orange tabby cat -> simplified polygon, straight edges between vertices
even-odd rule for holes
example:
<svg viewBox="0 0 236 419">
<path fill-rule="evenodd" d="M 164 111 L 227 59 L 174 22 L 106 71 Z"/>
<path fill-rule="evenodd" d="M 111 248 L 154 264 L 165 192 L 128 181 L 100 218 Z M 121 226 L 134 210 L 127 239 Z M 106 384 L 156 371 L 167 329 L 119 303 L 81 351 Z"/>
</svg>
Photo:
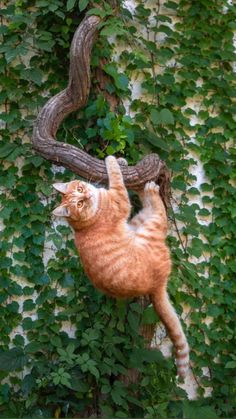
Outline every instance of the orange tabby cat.
<svg viewBox="0 0 236 419">
<path fill-rule="evenodd" d="M 128 195 L 119 165 L 115 157 L 110 156 L 105 159 L 109 180 L 109 189 L 99 188 L 79 180 L 72 181 L 68 183 L 58 183 L 53 185 L 62 195 L 62 204 L 53 211 L 53 215 L 66 217 L 75 232 L 75 243 L 80 255 L 85 271 L 95 286 L 110 296 L 120 298 L 147 295 L 151 296 L 155 310 L 164 324 L 175 347 L 178 374 L 184 377 L 188 369 L 189 359 L 189 348 L 178 317 L 169 300 L 167 292 L 167 283 L 171 268 L 171 262 L 168 249 L 165 243 L 167 228 L 167 219 L 165 209 L 159 194 L 159 187 L 153 182 L 147 182 L 141 197 L 143 209 L 128 222 L 131 207 Z"/>
</svg>

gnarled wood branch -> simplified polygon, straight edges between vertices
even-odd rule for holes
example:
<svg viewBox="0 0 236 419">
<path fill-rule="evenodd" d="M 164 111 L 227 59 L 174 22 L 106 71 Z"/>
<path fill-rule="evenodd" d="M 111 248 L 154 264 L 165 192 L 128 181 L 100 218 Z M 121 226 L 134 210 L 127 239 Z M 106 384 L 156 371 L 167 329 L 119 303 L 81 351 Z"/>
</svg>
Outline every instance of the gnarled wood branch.
<svg viewBox="0 0 236 419">
<path fill-rule="evenodd" d="M 76 31 L 71 45 L 70 56 L 69 82 L 67 88 L 50 99 L 45 105 L 40 112 L 35 123 L 32 140 L 34 150 L 46 159 L 54 163 L 68 168 L 75 173 L 88 180 L 106 184 L 108 180 L 104 162 L 89 155 L 86 152 L 71 145 L 56 141 L 56 133 L 61 122 L 68 114 L 84 106 L 88 98 L 90 87 L 90 58 L 92 46 L 97 34 L 97 29 L 100 19 L 98 16 L 88 16 L 83 19 Z M 154 180 L 160 184 L 160 192 L 166 205 L 168 201 L 168 193 L 169 175 L 165 163 L 161 160 L 157 154 L 149 154 L 135 166 L 122 166 L 122 171 L 125 183 L 128 188 L 136 190 L 141 189 L 147 181 Z"/>
</svg>

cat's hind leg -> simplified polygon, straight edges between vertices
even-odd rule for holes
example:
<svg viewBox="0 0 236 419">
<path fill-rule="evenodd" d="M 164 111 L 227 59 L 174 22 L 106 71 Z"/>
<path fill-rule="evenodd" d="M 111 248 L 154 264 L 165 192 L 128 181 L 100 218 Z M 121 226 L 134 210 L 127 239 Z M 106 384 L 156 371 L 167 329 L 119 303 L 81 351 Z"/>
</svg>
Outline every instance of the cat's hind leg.
<svg viewBox="0 0 236 419">
<path fill-rule="evenodd" d="M 152 181 L 145 184 L 144 191 L 142 198 L 143 208 L 146 209 L 144 208 L 150 209 L 156 213 L 160 214 L 162 218 L 166 217 L 166 212 L 164 204 L 160 196 L 159 189 L 159 185 Z"/>
<path fill-rule="evenodd" d="M 145 186 L 144 190 L 139 193 L 140 200 L 141 200 L 143 205 L 143 209 L 136 215 L 130 220 L 130 224 L 135 227 L 143 226 L 146 227 L 151 226 L 155 228 L 161 228 L 165 233 L 167 229 L 167 217 L 165 208 L 162 200 L 159 193 L 159 185 L 155 184 L 155 182 L 148 182 Z"/>
</svg>

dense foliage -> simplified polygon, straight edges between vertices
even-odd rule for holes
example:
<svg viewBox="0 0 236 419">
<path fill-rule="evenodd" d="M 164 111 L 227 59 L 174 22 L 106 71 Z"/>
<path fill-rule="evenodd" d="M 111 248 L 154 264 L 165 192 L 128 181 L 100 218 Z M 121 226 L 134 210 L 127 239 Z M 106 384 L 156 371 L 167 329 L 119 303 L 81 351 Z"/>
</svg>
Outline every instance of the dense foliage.
<svg viewBox="0 0 236 419">
<path fill-rule="evenodd" d="M 157 0 L 155 8 L 148 8 L 148 2 L 139 0 L 132 14 L 119 1 L 57 0 L 3 0 L 1 23 L 0 69 L 2 84 L 0 95 L 2 136 L 0 148 L 0 177 L 1 195 L 0 270 L 0 417 L 74 417 L 105 414 L 113 417 L 210 418 L 235 416 L 236 382 L 235 327 L 234 310 L 236 290 L 233 280 L 236 264 L 234 257 L 235 219 L 235 174 L 233 168 L 236 97 L 234 68 L 233 32 L 236 28 L 236 6 L 225 0 L 166 1 L 163 9 Z M 51 211 L 56 202 L 51 186 L 54 181 L 72 179 L 73 174 L 68 171 L 61 172 L 32 152 L 29 140 L 35 115 L 47 99 L 65 86 L 67 79 L 68 55 L 71 38 L 84 13 L 88 11 L 104 17 L 99 36 L 92 55 L 92 88 L 87 106 L 76 115 L 70 116 L 61 127 L 58 137 L 102 158 L 108 154 L 125 155 L 129 162 L 134 162 L 150 151 L 158 152 L 172 172 L 173 208 L 170 212 L 171 233 L 169 239 L 173 257 L 173 273 L 169 291 L 180 315 L 184 305 L 194 374 L 198 387 L 198 400 L 189 401 L 184 391 L 176 385 L 175 370 L 172 359 L 166 361 L 158 350 L 147 350 L 138 331 L 143 314 L 137 302 L 116 302 L 103 296 L 92 287 L 83 273 L 67 225 L 52 224 Z M 136 368 L 140 374 L 138 382 L 128 385 L 120 378 L 131 368 Z M 103 90 L 96 79 L 97 69 L 101 64 L 108 78 Z M 117 106 L 112 110 L 107 100 L 110 96 L 118 99 Z M 145 313 L 146 322 L 151 321 L 150 310 Z M 132 96 L 132 83 L 137 92 Z"/>
</svg>

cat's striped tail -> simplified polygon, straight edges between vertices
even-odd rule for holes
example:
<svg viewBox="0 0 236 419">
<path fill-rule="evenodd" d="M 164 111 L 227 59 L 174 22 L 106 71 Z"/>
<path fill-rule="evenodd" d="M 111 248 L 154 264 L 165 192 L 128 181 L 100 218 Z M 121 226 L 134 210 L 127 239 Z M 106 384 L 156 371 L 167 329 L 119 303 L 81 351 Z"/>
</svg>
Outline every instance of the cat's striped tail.
<svg viewBox="0 0 236 419">
<path fill-rule="evenodd" d="M 155 295 L 152 295 L 152 299 L 155 310 L 162 322 L 165 326 L 168 332 L 168 334 L 173 344 L 175 349 L 175 353 L 177 370 L 178 376 L 185 377 L 189 368 L 189 347 L 184 333 L 179 319 L 176 313 L 169 300 L 168 295 L 165 289 L 162 289 L 162 292 L 158 291 Z"/>
</svg>

